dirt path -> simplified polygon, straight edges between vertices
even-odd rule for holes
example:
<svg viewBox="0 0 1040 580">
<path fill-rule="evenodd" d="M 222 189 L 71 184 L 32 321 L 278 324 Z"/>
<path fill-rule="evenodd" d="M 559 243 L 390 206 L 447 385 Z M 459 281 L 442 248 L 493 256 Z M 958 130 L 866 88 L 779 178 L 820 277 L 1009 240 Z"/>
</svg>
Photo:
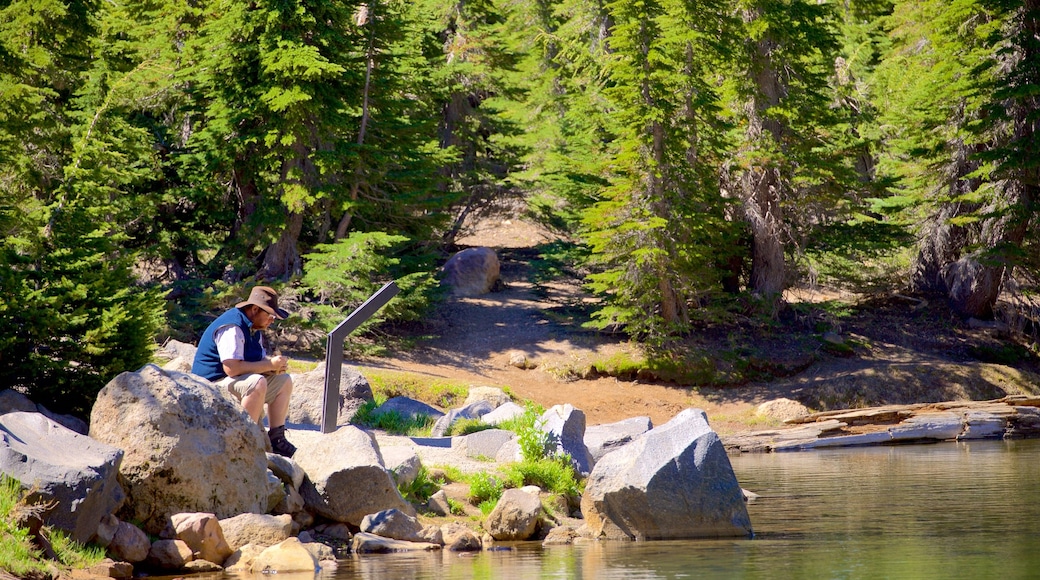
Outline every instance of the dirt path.
<svg viewBox="0 0 1040 580">
<path fill-rule="evenodd" d="M 694 388 L 675 385 L 620 381 L 614 378 L 577 379 L 593 360 L 602 361 L 635 348 L 623 341 L 581 329 L 569 316 L 586 297 L 578 280 L 564 280 L 536 287 L 529 281 L 530 261 L 538 255 L 532 248 L 553 238 L 537 226 L 519 221 L 485 220 L 474 232 L 458 241 L 461 246 L 488 246 L 499 252 L 503 288 L 483 296 L 450 300 L 424 321 L 423 338 L 411 349 L 383 358 L 361 361 L 361 367 L 421 374 L 471 386 L 508 387 L 515 397 L 545 406 L 569 403 L 585 412 L 589 426 L 647 415 L 660 426 L 684 408 L 695 407 L 706 411 L 714 429 L 722 435 L 779 426 L 778 422 L 755 417 L 755 408 L 762 402 L 782 397 L 798 400 L 814 411 L 891 404 L 998 398 L 1008 394 L 1037 394 L 1040 390 L 1038 357 L 1027 357 L 1018 363 L 982 360 L 979 352 L 1003 352 L 1011 343 L 988 327 L 975 327 L 950 315 L 946 307 L 898 297 L 873 302 L 853 316 L 839 321 L 834 332 L 853 350 L 846 357 L 824 354 L 815 312 L 802 321 L 789 321 L 784 328 L 752 333 L 753 337 L 739 337 L 769 367 L 808 357 L 812 364 L 785 378 L 730 388 Z M 734 337 L 724 329 L 722 336 L 702 337 L 709 352 L 732 350 Z M 532 368 L 517 368 L 510 359 L 520 353 Z"/>
<path fill-rule="evenodd" d="M 747 397 L 710 400 L 695 390 L 679 386 L 620 381 L 614 378 L 574 379 L 573 371 L 633 348 L 626 343 L 580 329 L 556 313 L 586 298 L 576 282 L 562 282 L 536 288 L 528 279 L 524 251 L 531 246 L 552 239 L 544 230 L 521 222 L 492 222 L 460 241 L 460 245 L 488 245 L 500 253 L 503 289 L 478 297 L 453 299 L 440 307 L 424 324 L 433 338 L 424 340 L 411 350 L 361 362 L 360 367 L 421 374 L 474 386 L 508 387 L 514 396 L 548 406 L 569 403 L 584 411 L 589 425 L 606 423 L 636 416 L 649 416 L 656 426 L 665 422 L 681 410 L 691 406 L 705 409 L 717 430 L 724 432 L 732 419 L 743 422 L 761 398 L 752 392 Z M 519 368 L 509 362 L 519 353 L 526 359 L 528 368 Z"/>
</svg>

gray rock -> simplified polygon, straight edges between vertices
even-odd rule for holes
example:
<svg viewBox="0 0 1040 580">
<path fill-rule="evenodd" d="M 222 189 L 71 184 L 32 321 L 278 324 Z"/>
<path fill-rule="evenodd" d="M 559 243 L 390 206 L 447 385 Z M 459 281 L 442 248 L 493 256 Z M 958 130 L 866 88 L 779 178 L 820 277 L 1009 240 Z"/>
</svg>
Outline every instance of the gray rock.
<svg viewBox="0 0 1040 580">
<path fill-rule="evenodd" d="M 320 426 L 322 420 L 325 384 L 325 363 L 321 362 L 314 370 L 305 373 L 291 374 L 293 389 L 287 421 L 295 424 Z M 373 400 L 371 387 L 367 379 L 355 368 L 348 365 L 342 365 L 341 370 L 337 416 L 337 425 L 347 425 L 357 410 L 367 402 Z"/>
<path fill-rule="evenodd" d="M 533 494 L 519 489 L 508 489 L 503 494 L 484 522 L 484 527 L 495 540 L 504 541 L 513 541 L 526 540 L 532 537 L 537 530 L 539 519 L 542 512 L 542 507 L 537 492 Z"/>
<path fill-rule="evenodd" d="M 84 436 L 88 433 L 88 425 L 82 420 L 73 416 L 54 413 L 42 405 L 37 405 L 23 394 L 11 389 L 0 390 L 0 415 L 15 411 L 34 413 L 40 413 L 61 425 Z"/>
<path fill-rule="evenodd" d="M 377 535 L 362 532 L 355 535 L 352 541 L 352 548 L 353 552 L 358 554 L 371 553 L 384 553 L 440 550 L 441 546 L 438 544 L 423 542 L 411 542 L 382 537 Z"/>
<path fill-rule="evenodd" d="M 193 359 L 180 357 L 178 357 L 162 365 L 163 370 L 172 371 L 183 373 L 192 373 Z"/>
<path fill-rule="evenodd" d="M 584 441 L 586 422 L 584 413 L 569 404 L 552 406 L 537 420 L 536 427 L 546 432 L 549 436 L 550 442 L 548 452 L 553 453 L 564 453 L 569 454 L 576 471 L 583 476 L 587 476 L 591 472 L 594 461 Z"/>
<path fill-rule="evenodd" d="M 644 416 L 639 416 L 612 423 L 592 426 L 586 428 L 583 440 L 594 462 L 597 461 L 607 453 L 624 445 L 653 428 L 651 418 Z"/>
<path fill-rule="evenodd" d="M 215 515 L 211 513 L 180 513 L 172 515 L 170 519 L 176 538 L 185 542 L 197 557 L 221 565 L 234 551 L 229 545 L 223 533 L 223 529 Z"/>
<path fill-rule="evenodd" d="M 126 495 L 118 480 L 118 471 L 124 455 L 119 448 L 77 433 L 38 413 L 14 411 L 0 416 L 0 472 L 18 480 L 25 489 L 34 489 L 28 500 L 49 506 L 41 515 L 44 523 L 66 531 L 76 541 L 86 543 L 94 537 L 103 518 L 112 514 L 123 504 Z"/>
<path fill-rule="evenodd" d="M 193 561 L 193 553 L 189 546 L 183 541 L 175 539 L 161 539 L 152 543 L 145 562 L 150 566 L 166 570 L 180 570 L 189 562 Z"/>
<path fill-rule="evenodd" d="M 183 573 L 188 574 L 199 574 L 221 572 L 223 569 L 221 565 L 204 559 L 195 559 L 185 564 L 182 570 Z"/>
<path fill-rule="evenodd" d="M 306 474 L 300 466 L 291 459 L 274 453 L 266 453 L 268 469 L 281 479 L 285 483 L 298 490 L 302 484 Z"/>
<path fill-rule="evenodd" d="M 445 415 L 443 412 L 423 402 L 403 396 L 398 396 L 389 399 L 372 411 L 373 415 L 377 415 L 390 412 L 396 413 L 402 417 L 412 419 L 424 416 L 437 419 Z"/>
<path fill-rule="evenodd" d="M 112 539 L 107 548 L 108 552 L 115 557 L 126 562 L 134 563 L 143 561 L 147 558 L 150 548 L 150 542 L 148 537 L 142 530 L 127 522 L 120 522 Z"/>
<path fill-rule="evenodd" d="M 315 442 L 302 445 L 293 458 L 308 475 L 301 489 L 306 505 L 312 512 L 332 520 L 358 525 L 366 515 L 388 509 L 395 508 L 414 516 L 414 508 L 402 498 L 385 467 L 373 437 L 355 426 L 342 426 L 332 433 L 320 435 Z"/>
<path fill-rule="evenodd" d="M 1006 416 L 984 411 L 969 411 L 965 413 L 964 422 L 964 430 L 957 438 L 963 440 L 1003 438 L 1007 424 Z"/>
<path fill-rule="evenodd" d="M 786 421 L 807 415 L 811 412 L 803 403 L 787 398 L 778 398 L 763 403 L 756 407 L 756 415 L 770 418 L 782 421 Z"/>
<path fill-rule="evenodd" d="M 0 392 L 0 415 L 6 414 L 12 412 L 20 412 L 35 413 L 39 412 L 37 406 L 25 395 L 12 389 L 5 389 Z"/>
<path fill-rule="evenodd" d="M 421 541 L 442 546 L 444 545 L 443 534 L 440 527 L 435 525 L 427 525 L 422 528 L 419 534 Z"/>
<path fill-rule="evenodd" d="M 500 277 L 500 263 L 496 253 L 491 248 L 483 247 L 463 249 L 449 258 L 442 269 L 442 283 L 448 287 L 453 296 L 476 296 L 489 293 Z"/>
<path fill-rule="evenodd" d="M 267 508 L 264 513 L 273 511 L 278 505 L 284 502 L 287 495 L 285 483 L 276 475 L 270 469 L 267 472 L 268 483 Z"/>
<path fill-rule="evenodd" d="M 382 537 L 412 542 L 420 542 L 425 541 L 421 534 L 423 527 L 416 518 L 395 509 L 390 509 L 374 514 L 365 515 L 359 528 L 361 532 L 374 534 Z"/>
<path fill-rule="evenodd" d="M 478 551 L 482 549 L 483 545 L 479 537 L 471 530 L 464 525 L 458 522 L 452 522 L 441 527 L 444 548 L 449 551 L 455 552 L 472 551 Z"/>
<path fill-rule="evenodd" d="M 511 402 L 511 398 L 501 388 L 486 386 L 478 386 L 470 388 L 466 399 L 463 403 L 463 406 L 467 406 L 475 402 L 483 400 L 491 404 L 493 409 L 497 408 L 507 403 Z"/>
<path fill-rule="evenodd" d="M 275 545 L 266 548 L 255 557 L 251 565 L 252 574 L 277 574 L 291 572 L 309 572 L 313 574 L 318 568 L 318 562 L 314 555 L 295 537 L 291 537 Z"/>
<path fill-rule="evenodd" d="M 290 487 L 282 501 L 277 504 L 271 512 L 272 514 L 277 515 L 287 514 L 292 515 L 298 514 L 304 510 L 305 506 L 305 502 L 301 494 L 297 490 Z"/>
<path fill-rule="evenodd" d="M 524 407 L 510 401 L 499 406 L 490 412 L 482 416 L 481 419 L 484 423 L 491 425 L 498 425 L 506 421 L 513 419 L 522 415 L 525 411 Z"/>
<path fill-rule="evenodd" d="M 419 456 L 413 448 L 404 446 L 387 446 L 380 449 L 384 464 L 387 470 L 391 475 L 398 487 L 412 483 L 417 478 L 422 466 Z"/>
<path fill-rule="evenodd" d="M 708 424 L 706 414 L 698 409 L 686 409 L 665 424 L 650 431 L 602 458 L 589 476 L 581 503 L 581 510 L 589 530 L 594 536 L 620 539 L 681 539 L 686 538 L 750 536 L 752 530 L 742 492 L 720 439 Z"/>
<path fill-rule="evenodd" d="M 459 446 L 459 450 L 465 452 L 468 457 L 475 458 L 496 458 L 503 446 L 508 442 L 516 438 L 516 434 L 510 431 L 501 429 L 486 429 L 461 437 L 462 441 Z"/>
<path fill-rule="evenodd" d="M 179 341 L 174 339 L 170 339 L 160 348 L 156 351 L 156 355 L 160 358 L 170 361 L 180 358 L 189 360 L 193 360 L 197 350 L 196 346 L 192 344 Z"/>
<path fill-rule="evenodd" d="M 427 507 L 430 511 L 439 516 L 447 516 L 451 514 L 451 508 L 448 502 L 447 493 L 443 490 L 437 490 L 429 499 L 427 503 Z"/>
<path fill-rule="evenodd" d="M 146 532 L 158 535 L 172 514 L 187 512 L 208 512 L 223 517 L 249 512 L 263 512 L 267 506 L 267 461 L 264 449 L 264 436 L 260 428 L 230 396 L 219 391 L 212 383 L 194 375 L 167 372 L 149 363 L 136 372 L 122 372 L 100 391 L 92 411 L 90 434 L 92 438 L 126 451 L 120 471 L 127 489 L 128 499 L 122 518 L 140 522 Z"/>
<path fill-rule="evenodd" d="M 290 537 L 292 529 L 292 519 L 290 515 L 242 514 L 229 518 L 221 519 L 219 523 L 226 541 L 232 551 L 236 551 L 248 544 L 252 544 L 265 547 L 277 544 Z"/>
<path fill-rule="evenodd" d="M 519 462 L 523 461 L 522 451 L 519 445 L 518 440 L 514 438 L 504 443 L 499 450 L 495 457 L 495 461 L 499 463 L 504 463 Z"/>
<path fill-rule="evenodd" d="M 448 413 L 438 419 L 431 430 L 431 436 L 436 437 L 444 436 L 451 425 L 456 421 L 460 419 L 478 419 L 493 410 L 492 405 L 488 402 L 483 400 L 479 400 L 463 407 L 449 410 Z"/>
</svg>

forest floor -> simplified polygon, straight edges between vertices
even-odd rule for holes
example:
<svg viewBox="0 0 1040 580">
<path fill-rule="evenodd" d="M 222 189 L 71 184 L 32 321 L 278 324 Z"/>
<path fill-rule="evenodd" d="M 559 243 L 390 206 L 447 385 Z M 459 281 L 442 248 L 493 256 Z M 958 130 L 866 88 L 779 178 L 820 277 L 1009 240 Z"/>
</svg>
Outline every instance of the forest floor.
<svg viewBox="0 0 1040 580">
<path fill-rule="evenodd" d="M 815 411 L 868 406 L 969 399 L 986 400 L 1012 394 L 1040 392 L 1040 363 L 1032 350 L 993 323 L 963 320 L 952 314 L 941 301 L 901 295 L 871 298 L 807 291 L 788 293 L 788 305 L 775 316 L 735 316 L 724 323 L 708 324 L 689 338 L 690 347 L 703 355 L 698 364 L 709 370 L 699 385 L 630 377 L 626 379 L 586 372 L 594 362 L 640 359 L 643 352 L 624 337 L 590 331 L 580 327 L 590 299 L 576 276 L 559 275 L 547 283 L 530 281 L 540 248 L 556 240 L 548 231 L 518 219 L 487 218 L 458 242 L 460 247 L 486 246 L 495 249 L 501 262 L 502 287 L 484 296 L 449 299 L 410 332 L 407 348 L 359 361 L 362 370 L 407 373 L 461 385 L 507 387 L 514 397 L 547 407 L 568 402 L 585 413 L 588 426 L 646 415 L 658 426 L 688 406 L 705 410 L 714 429 L 723 435 L 779 426 L 779 422 L 756 415 L 757 405 L 776 398 L 795 399 Z M 525 369 L 510 363 L 519 352 L 528 361 Z"/>
</svg>

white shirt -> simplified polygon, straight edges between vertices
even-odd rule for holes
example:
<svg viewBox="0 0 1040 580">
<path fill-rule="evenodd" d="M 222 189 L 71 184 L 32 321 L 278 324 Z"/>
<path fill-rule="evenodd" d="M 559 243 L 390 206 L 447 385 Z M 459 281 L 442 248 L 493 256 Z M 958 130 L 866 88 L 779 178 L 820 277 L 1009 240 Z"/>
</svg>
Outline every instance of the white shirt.
<svg viewBox="0 0 1040 580">
<path fill-rule="evenodd" d="M 214 333 L 214 340 L 216 344 L 220 361 L 233 360 L 244 360 L 244 351 L 245 337 L 240 327 L 234 324 L 221 326 Z M 266 352 L 262 335 L 260 340 L 262 352 L 261 353 L 262 357 L 266 357 Z"/>
</svg>

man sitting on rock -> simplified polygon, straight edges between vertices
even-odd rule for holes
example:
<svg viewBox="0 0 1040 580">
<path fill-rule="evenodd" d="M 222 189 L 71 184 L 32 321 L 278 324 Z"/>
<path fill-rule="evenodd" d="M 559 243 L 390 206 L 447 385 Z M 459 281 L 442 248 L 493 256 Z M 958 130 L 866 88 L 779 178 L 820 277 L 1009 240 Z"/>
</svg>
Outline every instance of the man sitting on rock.
<svg viewBox="0 0 1040 580">
<path fill-rule="evenodd" d="M 285 424 L 293 385 L 290 376 L 286 372 L 288 360 L 285 356 L 267 356 L 261 331 L 268 328 L 275 319 L 285 319 L 289 314 L 277 306 L 277 294 L 271 287 L 255 286 L 248 299 L 219 316 L 204 332 L 199 342 L 192 368 L 193 373 L 206 378 L 227 389 L 242 405 L 251 418 L 259 423 L 265 403 L 270 427 L 269 436 L 272 451 L 286 457 L 291 457 L 297 449 L 285 438 Z"/>
</svg>

